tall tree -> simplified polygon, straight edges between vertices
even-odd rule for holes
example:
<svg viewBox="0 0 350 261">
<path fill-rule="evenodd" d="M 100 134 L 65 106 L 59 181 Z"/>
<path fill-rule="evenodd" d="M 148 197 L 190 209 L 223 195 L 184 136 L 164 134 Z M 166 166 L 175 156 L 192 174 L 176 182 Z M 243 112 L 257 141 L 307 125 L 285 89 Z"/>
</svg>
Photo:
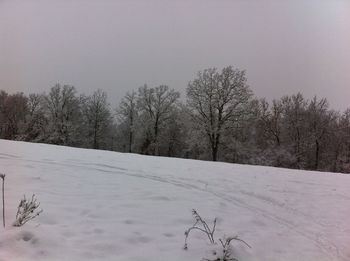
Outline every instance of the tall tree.
<svg viewBox="0 0 350 261">
<path fill-rule="evenodd" d="M 143 114 L 145 121 L 150 123 L 150 129 L 147 130 L 148 134 L 147 139 L 151 139 L 151 143 L 148 147 L 151 145 L 151 150 L 153 155 L 159 155 L 159 137 L 161 128 L 166 122 L 169 118 L 170 113 L 173 107 L 180 96 L 180 94 L 174 90 L 165 85 L 161 85 L 157 87 L 151 88 L 145 85 L 139 88 L 138 103 L 138 107 L 141 113 Z"/>
<path fill-rule="evenodd" d="M 271 109 L 268 103 L 264 98 L 260 102 L 260 119 L 261 125 L 268 137 L 273 139 L 275 143 L 275 145 L 279 147 L 281 144 L 281 128 L 282 114 L 283 110 L 281 102 L 277 100 L 273 100 L 272 106 Z"/>
<path fill-rule="evenodd" d="M 105 148 L 101 147 L 109 134 L 108 131 L 112 123 L 112 119 L 107 100 L 107 94 L 101 90 L 98 90 L 93 93 L 93 95 L 86 98 L 83 108 L 88 134 L 88 140 L 92 142 L 92 148 L 96 149 Z"/>
<path fill-rule="evenodd" d="M 77 129 L 79 125 L 80 117 L 81 113 L 80 108 L 80 101 L 76 94 L 76 90 L 73 86 L 56 84 L 55 86 L 51 88 L 50 92 L 45 98 L 45 106 L 48 113 L 49 125 L 49 135 L 47 138 L 47 142 L 62 145 L 71 145 L 75 144 L 77 135 Z"/>
<path fill-rule="evenodd" d="M 339 121 L 338 130 L 339 130 L 342 143 L 342 154 L 343 162 L 342 171 L 345 172 L 350 173 L 350 109 L 347 109 L 342 115 Z"/>
<path fill-rule="evenodd" d="M 28 100 L 28 112 L 25 133 L 25 140 L 30 141 L 40 141 L 45 138 L 46 132 L 46 127 L 48 122 L 46 116 L 45 118 L 44 100 L 44 96 L 40 94 L 35 94 L 33 93 L 29 95 Z"/>
<path fill-rule="evenodd" d="M 328 109 L 329 106 L 327 101 L 325 98 L 318 100 L 316 96 L 310 101 L 307 111 L 307 118 L 305 124 L 307 124 L 311 142 L 312 147 L 314 151 L 314 163 L 311 168 L 315 170 L 319 170 L 320 154 L 320 150 L 323 143 L 328 130 L 329 130 L 329 124 L 331 120 L 332 114 Z"/>
<path fill-rule="evenodd" d="M 23 126 L 25 125 L 26 117 L 28 112 L 27 97 L 22 93 L 18 93 L 9 95 L 5 92 L 2 91 L 0 94 L 0 118 L 2 123 L 1 132 L 3 138 L 8 139 L 23 139 L 20 137 L 24 129 Z"/>
<path fill-rule="evenodd" d="M 307 137 L 308 133 L 306 127 L 306 110 L 308 105 L 308 101 L 304 99 L 303 95 L 300 92 L 295 95 L 282 97 L 282 102 L 284 118 L 284 131 L 289 139 L 289 143 L 293 148 L 293 154 L 296 159 L 296 168 L 304 168 L 305 162 L 305 152 Z"/>
<path fill-rule="evenodd" d="M 174 106 L 169 114 L 168 118 L 167 123 L 164 127 L 161 135 L 159 141 L 161 150 L 161 154 L 170 157 L 178 156 L 177 157 L 185 156 L 185 149 L 187 148 L 186 141 L 186 137 L 188 134 L 188 125 L 186 125 L 186 114 L 185 110 L 186 110 L 185 106 L 180 103 L 176 107 Z"/>
<path fill-rule="evenodd" d="M 122 123 L 126 126 L 128 135 L 128 152 L 132 153 L 133 142 L 134 144 L 134 139 L 135 125 L 138 114 L 137 109 L 137 96 L 135 91 L 131 91 L 133 92 L 128 92 L 122 100 L 119 106 L 116 111 L 120 121 Z"/>
<path fill-rule="evenodd" d="M 326 155 L 322 161 L 326 161 L 327 165 L 323 167 L 327 170 L 335 172 L 339 172 L 350 173 L 350 109 L 347 109 L 344 113 L 340 114 L 340 113 L 331 112 L 333 116 L 328 124 L 328 130 L 327 137 L 324 139 L 325 143 L 324 147 L 326 148 Z"/>
<path fill-rule="evenodd" d="M 187 101 L 193 118 L 206 134 L 210 145 L 212 160 L 216 162 L 221 139 L 222 131 L 231 124 L 235 123 L 240 116 L 247 112 L 247 106 L 252 94 L 247 84 L 247 79 L 244 71 L 229 66 L 222 69 L 219 73 L 216 68 L 210 68 L 198 73 L 197 78 L 188 84 L 187 91 Z"/>
<path fill-rule="evenodd" d="M 8 93 L 2 90 L 0 92 L 0 137 L 3 138 L 5 137 L 6 127 L 6 117 L 5 113 L 6 107 L 6 102 L 8 95 Z"/>
</svg>

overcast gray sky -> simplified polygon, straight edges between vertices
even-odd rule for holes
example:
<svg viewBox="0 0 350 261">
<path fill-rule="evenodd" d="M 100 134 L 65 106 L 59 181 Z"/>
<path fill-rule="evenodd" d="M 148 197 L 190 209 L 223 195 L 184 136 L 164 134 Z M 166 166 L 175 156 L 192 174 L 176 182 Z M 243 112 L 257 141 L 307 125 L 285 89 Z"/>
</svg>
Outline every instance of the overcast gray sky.
<svg viewBox="0 0 350 261">
<path fill-rule="evenodd" d="M 249 84 L 258 97 L 276 98 L 301 91 L 308 99 L 314 95 L 328 98 L 332 108 L 343 110 L 350 106 L 350 0 L 258 0 L 204 1 L 128 0 L 122 1 L 90 0 L 0 0 L 0 88 L 10 92 L 22 91 L 26 93 L 46 91 L 56 83 L 73 84 L 79 92 L 90 93 L 94 90 L 100 88 L 108 92 L 110 104 L 116 104 L 128 90 L 135 89 L 147 82 L 150 86 L 165 84 L 184 93 L 188 82 L 194 78 L 197 71 L 210 67 L 234 66 L 247 71 Z"/>
</svg>

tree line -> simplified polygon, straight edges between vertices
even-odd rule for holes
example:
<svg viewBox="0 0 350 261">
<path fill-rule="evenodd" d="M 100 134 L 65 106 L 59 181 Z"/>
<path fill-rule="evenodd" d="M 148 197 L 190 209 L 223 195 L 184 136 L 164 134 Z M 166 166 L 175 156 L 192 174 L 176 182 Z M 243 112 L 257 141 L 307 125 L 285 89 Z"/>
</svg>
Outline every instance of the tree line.
<svg viewBox="0 0 350 261">
<path fill-rule="evenodd" d="M 274 100 L 269 102 L 265 99 L 257 99 L 247 84 L 246 72 L 229 66 L 221 70 L 210 68 L 199 72 L 193 80 L 189 82 L 186 91 L 186 102 L 181 102 L 179 92 L 164 85 L 152 87 L 146 85 L 125 94 L 117 108 L 111 108 L 107 100 L 107 94 L 101 90 L 96 90 L 92 95 L 78 94 L 74 86 L 57 84 L 47 93 L 34 93 L 27 95 L 20 93 L 11 94 L 0 90 L 0 138 L 88 148 L 137 153 L 150 155 L 197 159 L 303 169 L 350 173 L 350 109 L 340 112 L 330 109 L 327 99 L 315 97 L 307 99 L 300 93 Z"/>
</svg>

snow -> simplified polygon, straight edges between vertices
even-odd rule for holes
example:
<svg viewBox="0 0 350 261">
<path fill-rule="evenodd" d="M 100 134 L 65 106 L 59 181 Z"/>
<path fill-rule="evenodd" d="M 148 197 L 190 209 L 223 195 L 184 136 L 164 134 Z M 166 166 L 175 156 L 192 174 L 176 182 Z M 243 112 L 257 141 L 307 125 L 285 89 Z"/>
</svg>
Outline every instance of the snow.
<svg viewBox="0 0 350 261">
<path fill-rule="evenodd" d="M 184 231 L 194 223 L 190 212 L 194 207 L 210 225 L 214 217 L 218 218 L 216 237 L 237 235 L 251 245 L 251 249 L 239 242 L 233 242 L 234 255 L 241 261 L 297 261 L 350 260 L 350 175 L 292 170 L 267 167 L 208 162 L 160 157 L 156 157 L 19 142 L 0 140 L 0 172 L 5 173 L 6 229 L 0 228 L 0 261 L 63 260 L 139 260 L 195 261 L 210 255 L 211 247 L 205 237 L 196 231 L 190 235 L 187 251 L 183 250 Z M 24 193 L 28 197 L 35 193 L 44 212 L 38 217 L 21 227 L 12 227 L 18 204 Z"/>
</svg>

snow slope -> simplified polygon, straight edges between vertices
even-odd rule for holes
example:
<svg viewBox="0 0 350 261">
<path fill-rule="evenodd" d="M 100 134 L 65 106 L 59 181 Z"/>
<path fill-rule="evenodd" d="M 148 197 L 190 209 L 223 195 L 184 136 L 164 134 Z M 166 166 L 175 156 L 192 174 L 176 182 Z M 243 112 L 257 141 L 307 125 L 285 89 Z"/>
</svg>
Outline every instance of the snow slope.
<svg viewBox="0 0 350 261">
<path fill-rule="evenodd" d="M 195 208 L 208 222 L 218 217 L 216 236 L 237 235 L 251 245 L 251 249 L 238 242 L 234 242 L 234 254 L 241 261 L 301 261 L 350 260 L 350 175 L 301 171 L 255 166 L 249 166 L 127 154 L 0 140 L 0 172 L 6 173 L 6 230 L 0 228 L 0 261 L 63 260 L 81 261 L 92 260 L 141 260 L 194 261 L 209 256 L 211 247 L 200 233 L 190 235 L 188 251 L 183 250 L 184 231 L 193 224 L 191 209 Z M 35 193 L 44 211 L 40 216 L 19 228 L 11 227 L 18 203 L 24 193 L 28 196 Z"/>
</svg>

